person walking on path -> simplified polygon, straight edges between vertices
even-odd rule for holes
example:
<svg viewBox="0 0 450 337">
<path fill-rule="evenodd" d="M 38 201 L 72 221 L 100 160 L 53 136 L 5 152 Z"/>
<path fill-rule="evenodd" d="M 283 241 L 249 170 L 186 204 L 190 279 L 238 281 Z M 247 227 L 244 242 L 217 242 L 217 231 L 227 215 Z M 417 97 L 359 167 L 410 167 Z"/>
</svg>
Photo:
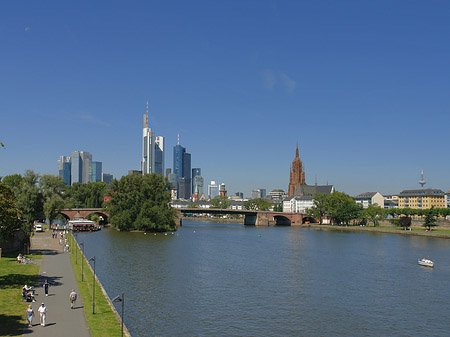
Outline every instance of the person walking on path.
<svg viewBox="0 0 450 337">
<path fill-rule="evenodd" d="M 32 321 L 34 314 L 34 312 L 32 308 L 32 305 L 29 305 L 26 311 L 26 315 L 29 328 L 30 327 L 32 327 Z"/>
<path fill-rule="evenodd" d="M 44 327 L 45 327 L 46 323 L 46 317 L 47 309 L 44 303 L 42 303 L 38 310 L 40 315 L 40 325 Z"/>
<path fill-rule="evenodd" d="M 45 282 L 43 285 L 45 292 L 45 296 L 48 296 L 48 291 L 49 287 L 50 283 L 49 285 L 47 278 Z"/>
<path fill-rule="evenodd" d="M 75 302 L 77 298 L 77 294 L 74 290 L 73 288 L 72 291 L 69 296 L 69 298 L 71 305 L 71 309 L 74 309 Z"/>
</svg>

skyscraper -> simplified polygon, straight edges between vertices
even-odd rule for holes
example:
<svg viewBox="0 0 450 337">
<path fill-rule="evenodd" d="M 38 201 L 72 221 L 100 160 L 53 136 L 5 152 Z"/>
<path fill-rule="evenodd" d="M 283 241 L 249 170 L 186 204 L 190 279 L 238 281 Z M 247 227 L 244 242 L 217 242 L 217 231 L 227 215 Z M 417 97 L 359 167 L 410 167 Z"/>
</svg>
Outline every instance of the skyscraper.
<svg viewBox="0 0 450 337">
<path fill-rule="evenodd" d="M 157 136 L 155 140 L 155 170 L 154 172 L 159 174 L 164 175 L 164 165 L 165 167 L 164 158 L 164 137 L 160 136 Z"/>
<path fill-rule="evenodd" d="M 217 181 L 211 181 L 211 182 L 208 186 L 208 195 L 209 199 L 212 199 L 219 195 L 219 187 L 216 182 Z"/>
<path fill-rule="evenodd" d="M 78 183 L 87 183 L 92 181 L 92 154 L 86 151 L 77 151 L 72 152 L 71 161 L 72 165 L 71 166 L 71 184 Z"/>
<path fill-rule="evenodd" d="M 149 117 L 148 112 L 148 100 L 147 105 L 146 113 L 143 117 L 143 134 L 142 151 L 141 170 L 143 174 L 150 173 L 154 173 L 155 167 L 155 134 L 151 130 L 148 125 L 148 121 Z"/>
<path fill-rule="evenodd" d="M 92 182 L 101 182 L 102 180 L 102 162 L 94 161 L 92 161 Z"/>
<path fill-rule="evenodd" d="M 178 197 L 184 199 L 189 199 L 192 193 L 191 182 L 191 154 L 186 152 L 186 149 L 179 144 L 179 133 L 178 136 L 178 145 L 174 146 L 173 155 L 173 174 L 177 175 L 178 181 Z"/>
<path fill-rule="evenodd" d="M 59 176 L 63 178 L 65 184 L 67 185 L 71 185 L 71 158 L 66 156 L 60 156 L 60 158 L 57 163 L 58 173 Z"/>
</svg>

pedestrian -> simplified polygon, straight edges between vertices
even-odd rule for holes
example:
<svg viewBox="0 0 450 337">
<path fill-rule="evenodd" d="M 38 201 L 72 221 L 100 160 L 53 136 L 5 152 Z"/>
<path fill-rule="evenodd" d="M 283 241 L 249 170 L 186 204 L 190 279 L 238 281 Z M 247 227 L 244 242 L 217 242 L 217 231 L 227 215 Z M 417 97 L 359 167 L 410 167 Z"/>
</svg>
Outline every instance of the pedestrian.
<svg viewBox="0 0 450 337">
<path fill-rule="evenodd" d="M 77 294 L 74 290 L 73 288 L 72 291 L 69 296 L 69 298 L 71 305 L 71 309 L 74 309 L 75 302 L 77 298 Z"/>
<path fill-rule="evenodd" d="M 50 283 L 49 285 L 47 278 L 43 286 L 44 287 L 45 295 L 46 296 L 48 296 L 48 291 L 49 287 Z"/>
<path fill-rule="evenodd" d="M 34 314 L 34 312 L 32 308 L 32 305 L 29 305 L 26 311 L 26 315 L 29 327 L 32 327 L 32 321 Z"/>
<path fill-rule="evenodd" d="M 40 315 L 40 325 L 44 327 L 45 327 L 46 323 L 46 317 L 47 309 L 44 304 L 45 303 L 42 303 L 38 310 Z"/>
</svg>

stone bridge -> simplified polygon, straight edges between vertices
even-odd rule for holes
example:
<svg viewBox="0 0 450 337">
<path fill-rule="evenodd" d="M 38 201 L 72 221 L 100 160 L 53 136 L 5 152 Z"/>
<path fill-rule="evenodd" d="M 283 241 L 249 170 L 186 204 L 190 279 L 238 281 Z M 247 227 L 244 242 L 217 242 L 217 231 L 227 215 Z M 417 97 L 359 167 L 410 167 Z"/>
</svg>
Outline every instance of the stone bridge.
<svg viewBox="0 0 450 337">
<path fill-rule="evenodd" d="M 182 208 L 177 210 L 180 218 L 179 223 L 181 226 L 181 216 L 184 214 L 216 214 L 218 215 L 225 214 L 244 215 L 244 225 L 263 226 L 275 225 L 284 226 L 299 226 L 312 219 L 303 214 L 297 213 L 275 212 L 266 211 L 246 210 L 217 209 L 190 208 Z"/>
<path fill-rule="evenodd" d="M 109 216 L 109 215 L 104 209 L 100 208 L 74 208 L 70 209 L 64 209 L 56 210 L 56 212 L 61 214 L 67 218 L 68 220 L 83 219 L 92 214 L 97 214 L 103 217 L 106 222 Z"/>
</svg>

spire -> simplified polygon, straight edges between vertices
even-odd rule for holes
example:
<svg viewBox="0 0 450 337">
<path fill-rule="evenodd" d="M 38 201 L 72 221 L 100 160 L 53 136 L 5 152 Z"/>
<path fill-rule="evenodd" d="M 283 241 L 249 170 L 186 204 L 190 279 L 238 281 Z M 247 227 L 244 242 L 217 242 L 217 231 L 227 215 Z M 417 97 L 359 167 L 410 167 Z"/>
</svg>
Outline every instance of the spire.
<svg viewBox="0 0 450 337">
<path fill-rule="evenodd" d="M 177 142 L 178 146 L 180 144 L 180 140 L 179 131 L 178 134 L 178 144 Z"/>
<path fill-rule="evenodd" d="M 299 157 L 298 142 L 297 141 L 296 152 L 296 157 Z"/>
<path fill-rule="evenodd" d="M 146 114 L 144 114 L 143 119 L 143 128 L 148 128 L 148 99 L 147 101 L 146 110 Z"/>
</svg>

